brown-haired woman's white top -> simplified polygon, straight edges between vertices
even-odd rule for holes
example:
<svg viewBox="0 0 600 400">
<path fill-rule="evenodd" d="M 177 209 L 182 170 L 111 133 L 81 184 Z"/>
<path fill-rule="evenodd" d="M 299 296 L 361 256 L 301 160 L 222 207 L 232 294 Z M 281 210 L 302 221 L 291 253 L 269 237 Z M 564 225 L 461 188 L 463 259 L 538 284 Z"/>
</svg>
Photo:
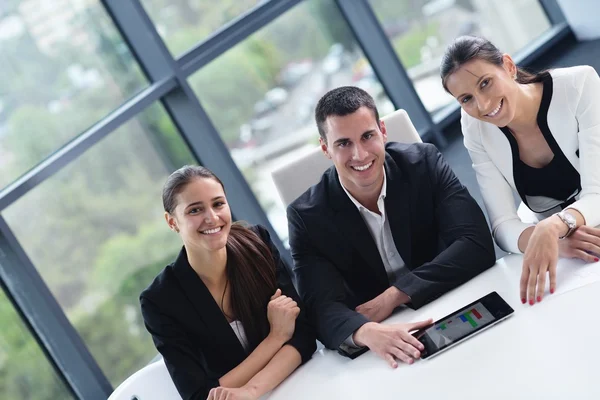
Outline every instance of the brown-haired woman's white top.
<svg viewBox="0 0 600 400">
<path fill-rule="evenodd" d="M 574 202 L 566 207 L 578 210 L 584 216 L 587 226 L 600 226 L 600 78 L 594 68 L 589 66 L 576 66 L 568 68 L 561 68 L 550 71 L 551 79 L 544 83 L 544 93 L 538 117 L 538 123 L 555 155 L 564 156 L 579 175 L 581 190 L 574 198 Z M 533 224 L 521 220 L 518 216 L 513 194 L 518 194 L 535 210 L 548 210 L 535 215 L 540 220 L 561 209 L 554 199 L 543 197 L 526 197 L 523 192 L 523 187 L 519 187 L 519 172 L 516 168 L 515 154 L 510 141 L 500 128 L 492 124 L 473 118 L 462 111 L 461 122 L 465 145 L 469 152 L 492 227 L 493 236 L 499 247 L 506 251 L 520 253 L 518 242 L 519 237 L 524 230 Z"/>
</svg>

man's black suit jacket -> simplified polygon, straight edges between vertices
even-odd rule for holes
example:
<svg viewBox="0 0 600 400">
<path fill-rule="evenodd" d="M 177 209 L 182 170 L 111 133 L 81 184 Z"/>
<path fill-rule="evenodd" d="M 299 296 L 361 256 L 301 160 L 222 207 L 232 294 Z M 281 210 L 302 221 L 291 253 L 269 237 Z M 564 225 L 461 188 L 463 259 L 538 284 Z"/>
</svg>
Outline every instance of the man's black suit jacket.
<svg viewBox="0 0 600 400">
<path fill-rule="evenodd" d="M 387 143 L 384 167 L 387 181 L 385 208 L 395 245 L 410 272 L 396 279 L 392 284 L 411 298 L 410 307 L 417 308 L 431 301 L 475 276 L 495 264 L 495 253 L 489 229 L 482 211 L 433 145 L 420 143 L 411 144 Z M 362 315 L 354 311 L 355 307 L 374 298 L 391 286 L 375 243 L 359 212 L 342 188 L 335 168 L 331 167 L 323 174 L 322 179 L 289 205 L 287 210 L 291 250 L 294 261 L 293 269 L 299 293 L 307 308 L 309 318 L 316 328 L 318 337 L 328 348 L 337 349 L 342 342 L 368 320 Z"/>
</svg>

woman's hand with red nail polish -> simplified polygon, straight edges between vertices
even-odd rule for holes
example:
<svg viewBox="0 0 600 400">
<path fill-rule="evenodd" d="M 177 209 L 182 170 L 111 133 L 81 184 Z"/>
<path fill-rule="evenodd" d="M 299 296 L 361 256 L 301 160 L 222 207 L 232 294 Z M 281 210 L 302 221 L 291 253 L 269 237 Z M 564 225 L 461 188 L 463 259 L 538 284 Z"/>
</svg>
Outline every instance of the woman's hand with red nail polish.
<svg viewBox="0 0 600 400">
<path fill-rule="evenodd" d="M 542 300 L 546 287 L 546 280 L 548 275 L 549 277 L 551 291 L 556 287 L 556 267 L 559 253 L 558 242 L 558 228 L 555 220 L 549 218 L 540 222 L 534 229 L 529 239 L 524 255 L 522 273 L 520 283 L 520 292 L 521 298 L 528 300 L 530 305 L 534 305 L 536 298 L 538 302 Z"/>
<path fill-rule="evenodd" d="M 600 253 L 600 229 L 582 225 L 574 231 L 574 233 L 569 237 L 559 241 L 559 257 L 580 259 L 586 262 L 590 263 L 599 261 Z"/>
</svg>

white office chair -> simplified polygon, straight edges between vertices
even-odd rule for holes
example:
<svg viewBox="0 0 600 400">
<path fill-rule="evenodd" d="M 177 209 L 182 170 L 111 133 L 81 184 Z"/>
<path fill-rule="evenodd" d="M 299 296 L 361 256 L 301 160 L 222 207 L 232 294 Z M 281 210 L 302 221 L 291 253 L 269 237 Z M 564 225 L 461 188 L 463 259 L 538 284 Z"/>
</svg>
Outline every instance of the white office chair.
<svg viewBox="0 0 600 400">
<path fill-rule="evenodd" d="M 317 183 L 324 171 L 332 165 L 331 161 L 323 155 L 319 145 L 314 150 L 298 158 L 292 160 L 288 163 L 276 169 L 271 172 L 272 178 L 283 202 L 285 207 L 298 197 L 311 186 Z M 388 141 L 407 143 L 423 142 L 412 123 L 406 111 L 400 109 L 382 118 L 386 126 L 387 130 Z"/>
<path fill-rule="evenodd" d="M 116 389 L 107 400 L 169 400 L 173 399 L 178 400 L 182 399 L 177 390 L 169 374 L 163 359 L 148 365 L 135 373 L 128 378 L 120 385 Z"/>
</svg>

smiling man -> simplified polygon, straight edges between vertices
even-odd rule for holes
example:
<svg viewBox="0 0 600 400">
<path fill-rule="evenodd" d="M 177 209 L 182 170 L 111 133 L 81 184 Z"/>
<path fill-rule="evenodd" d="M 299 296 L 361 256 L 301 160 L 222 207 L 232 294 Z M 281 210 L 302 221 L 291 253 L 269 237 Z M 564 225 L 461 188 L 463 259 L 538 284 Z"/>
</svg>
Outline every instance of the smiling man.
<svg viewBox="0 0 600 400">
<path fill-rule="evenodd" d="M 495 255 L 491 236 L 482 211 L 433 145 L 420 143 L 409 144 L 387 143 L 387 132 L 384 122 L 380 120 L 373 98 L 363 90 L 355 87 L 340 87 L 325 94 L 317 105 L 315 113 L 323 154 L 335 163 L 323 175 L 321 180 L 292 203 L 287 210 L 294 269 L 300 294 L 309 310 L 308 314 L 317 329 L 319 338 L 328 348 L 337 349 L 348 355 L 366 346 L 396 367 L 398 360 L 409 363 L 420 356 L 421 345 L 409 332 L 431 324 L 431 320 L 407 324 L 385 325 L 379 324 L 401 305 L 418 308 L 477 275 L 495 263 Z"/>
</svg>

